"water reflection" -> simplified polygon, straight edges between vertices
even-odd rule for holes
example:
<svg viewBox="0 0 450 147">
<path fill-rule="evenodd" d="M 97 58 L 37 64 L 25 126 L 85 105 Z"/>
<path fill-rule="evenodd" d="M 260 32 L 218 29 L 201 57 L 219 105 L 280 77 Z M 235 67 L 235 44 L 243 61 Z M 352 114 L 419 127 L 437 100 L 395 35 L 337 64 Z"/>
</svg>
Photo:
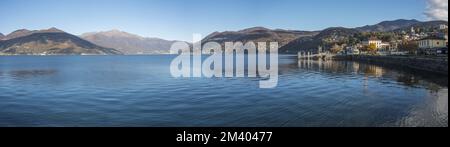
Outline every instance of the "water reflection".
<svg viewBox="0 0 450 147">
<path fill-rule="evenodd" d="M 439 126 L 448 126 L 448 78 L 449 77 L 433 73 L 419 71 L 415 71 L 410 69 L 400 68 L 385 67 L 363 63 L 343 61 L 324 61 L 298 60 L 297 67 L 302 70 L 319 72 L 324 73 L 328 73 L 334 75 L 342 74 L 339 78 L 362 78 L 363 83 L 362 86 L 364 96 L 371 97 L 369 93 L 374 91 L 370 88 L 383 88 L 393 86 L 397 84 L 415 89 L 426 89 L 425 95 L 423 101 L 411 107 L 404 116 L 393 123 L 387 122 L 381 126 L 430 126 L 434 127 Z M 407 100 L 407 95 L 393 95 L 396 97 Z M 393 92 L 386 89 L 379 92 Z"/>
<path fill-rule="evenodd" d="M 48 69 L 33 69 L 31 70 L 18 70 L 10 71 L 9 74 L 11 77 L 21 79 L 37 77 L 44 76 L 48 76 L 56 74 L 57 72 L 56 70 Z"/>
<path fill-rule="evenodd" d="M 350 62 L 334 61 L 330 60 L 326 61 L 301 60 L 299 60 L 298 63 L 298 67 L 302 69 L 304 69 L 323 72 L 330 73 L 345 73 L 362 74 L 366 76 L 373 77 L 382 77 L 385 72 L 383 67 L 379 66 L 373 65 L 364 64 L 356 62 Z"/>
<path fill-rule="evenodd" d="M 433 73 L 418 71 L 414 71 L 410 69 L 400 68 L 402 67 L 393 68 L 385 67 L 377 65 L 355 62 L 341 61 L 322 61 L 302 60 L 298 60 L 298 64 L 297 64 L 300 69 L 329 73 L 338 74 L 347 74 L 360 75 L 365 77 L 365 79 L 374 78 L 382 79 L 387 78 L 391 79 L 403 84 L 412 87 L 421 85 L 422 86 L 426 86 L 428 89 L 436 91 L 441 87 L 439 86 L 448 87 L 448 77 L 441 75 Z M 434 84 L 428 84 L 432 82 Z"/>
</svg>

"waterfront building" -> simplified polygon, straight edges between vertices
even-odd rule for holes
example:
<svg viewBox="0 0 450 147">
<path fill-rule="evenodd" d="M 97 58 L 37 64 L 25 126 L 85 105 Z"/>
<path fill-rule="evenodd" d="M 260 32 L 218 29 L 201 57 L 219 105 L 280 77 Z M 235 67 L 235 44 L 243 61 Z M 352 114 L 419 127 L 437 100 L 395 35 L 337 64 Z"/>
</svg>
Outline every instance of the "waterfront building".
<svg viewBox="0 0 450 147">
<path fill-rule="evenodd" d="M 382 40 L 380 40 L 375 37 L 372 37 L 367 40 L 362 42 L 364 46 L 365 45 L 368 46 L 368 45 L 375 44 L 377 49 L 380 49 L 382 46 Z"/>
<path fill-rule="evenodd" d="M 442 54 L 443 52 L 447 53 L 448 48 L 446 42 L 447 41 L 443 38 L 437 37 L 427 37 L 422 39 L 421 39 L 418 41 L 419 51 L 425 54 Z"/>
<path fill-rule="evenodd" d="M 445 39 L 444 38 L 436 37 L 425 37 L 427 38 L 420 39 L 418 42 L 419 48 L 422 49 L 427 49 L 438 48 L 442 48 L 446 47 Z"/>
</svg>

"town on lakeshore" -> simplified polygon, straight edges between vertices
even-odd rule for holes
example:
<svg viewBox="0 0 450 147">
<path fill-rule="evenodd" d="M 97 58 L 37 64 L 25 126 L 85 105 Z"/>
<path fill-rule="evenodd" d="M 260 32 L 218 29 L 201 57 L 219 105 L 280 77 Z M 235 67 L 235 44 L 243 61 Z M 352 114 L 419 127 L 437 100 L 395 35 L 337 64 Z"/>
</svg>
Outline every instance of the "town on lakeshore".
<svg viewBox="0 0 450 147">
<path fill-rule="evenodd" d="M 327 48 L 325 52 L 337 55 L 425 55 L 444 56 L 448 56 L 448 25 L 444 24 L 441 24 L 436 27 L 420 27 L 416 28 L 413 26 L 406 30 L 401 30 L 389 32 L 364 32 L 360 34 L 364 39 L 353 41 L 348 41 L 344 43 L 340 42 L 336 42 Z M 323 53 L 324 51 L 323 46 L 318 46 L 316 53 Z M 330 41 L 338 40 L 340 36 L 331 36 Z"/>
</svg>

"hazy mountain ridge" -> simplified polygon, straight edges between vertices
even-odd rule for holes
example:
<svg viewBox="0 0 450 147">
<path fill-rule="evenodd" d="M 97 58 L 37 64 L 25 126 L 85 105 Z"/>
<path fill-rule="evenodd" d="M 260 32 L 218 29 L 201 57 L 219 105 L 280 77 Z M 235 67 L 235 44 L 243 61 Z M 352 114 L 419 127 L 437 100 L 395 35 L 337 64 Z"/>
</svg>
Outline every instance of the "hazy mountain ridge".
<svg viewBox="0 0 450 147">
<path fill-rule="evenodd" d="M 117 30 L 113 30 L 109 31 L 101 32 L 86 33 L 81 35 L 80 37 L 93 43 L 102 46 L 116 49 L 126 54 L 166 54 L 170 53 L 170 49 L 171 45 L 178 41 L 171 41 L 158 38 L 149 38 L 143 37 L 133 34 Z"/>
<path fill-rule="evenodd" d="M 98 54 L 106 55 L 111 54 L 121 54 L 121 52 L 114 49 L 106 48 L 98 46 L 80 38 L 74 35 L 69 34 L 55 28 L 50 29 L 37 31 L 31 31 L 23 29 L 13 32 L 7 36 L 7 40 L 0 41 L 0 53 L 5 54 L 34 54 L 48 54 L 63 55 Z"/>
</svg>

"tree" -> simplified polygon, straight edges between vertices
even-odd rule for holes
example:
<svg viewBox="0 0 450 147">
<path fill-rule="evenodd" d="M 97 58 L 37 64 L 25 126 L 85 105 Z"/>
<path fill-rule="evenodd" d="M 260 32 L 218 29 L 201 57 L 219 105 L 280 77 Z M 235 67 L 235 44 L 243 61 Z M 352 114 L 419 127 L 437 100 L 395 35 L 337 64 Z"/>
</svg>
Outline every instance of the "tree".
<svg viewBox="0 0 450 147">
<path fill-rule="evenodd" d="M 335 54 L 340 52 L 344 49 L 342 47 L 336 44 L 330 49 L 330 52 Z"/>
<path fill-rule="evenodd" d="M 376 44 L 372 43 L 368 45 L 367 50 L 368 52 L 372 54 L 376 54 L 377 50 L 377 48 Z"/>
<path fill-rule="evenodd" d="M 380 37 L 382 41 L 386 42 L 390 42 L 394 40 L 395 36 L 394 38 L 394 34 L 388 33 L 383 34 L 381 37 Z"/>
<path fill-rule="evenodd" d="M 410 53 L 415 53 L 417 51 L 418 47 L 418 46 L 417 42 L 413 41 L 409 41 L 407 42 L 401 43 L 398 47 L 399 50 L 402 51 L 406 51 Z"/>
</svg>

